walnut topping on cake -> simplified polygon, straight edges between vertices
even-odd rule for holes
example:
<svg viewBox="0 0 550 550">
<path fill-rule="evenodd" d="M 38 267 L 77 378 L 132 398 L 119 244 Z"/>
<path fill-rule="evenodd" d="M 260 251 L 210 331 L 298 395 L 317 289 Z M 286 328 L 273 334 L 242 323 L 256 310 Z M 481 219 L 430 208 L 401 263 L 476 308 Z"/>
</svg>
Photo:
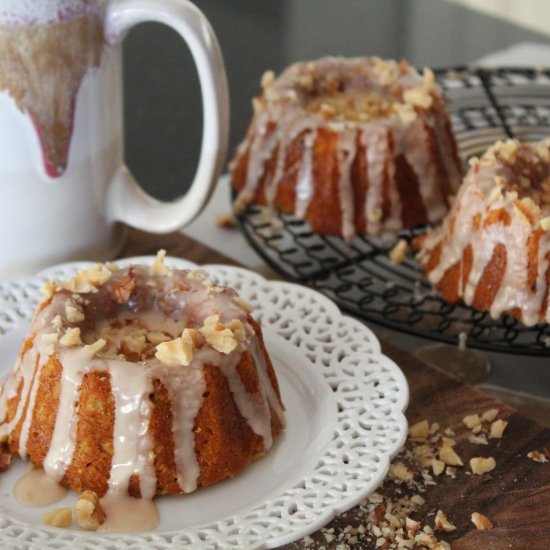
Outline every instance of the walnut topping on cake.
<svg viewBox="0 0 550 550">
<path fill-rule="evenodd" d="M 60 284 L 61 288 L 68 290 L 72 292 L 81 294 L 88 293 L 94 293 L 98 291 L 98 288 L 108 281 L 112 277 L 112 272 L 106 268 L 104 264 L 97 264 L 92 267 L 87 269 L 82 269 L 77 272 L 75 276 L 64 281 Z"/>
<path fill-rule="evenodd" d="M 198 330 L 204 337 L 207 343 L 211 345 L 216 350 L 225 354 L 229 354 L 237 347 L 238 343 L 236 336 L 233 331 L 222 323 L 220 321 L 219 315 L 211 315 L 204 320 L 203 327 Z"/>
<path fill-rule="evenodd" d="M 275 74 L 273 71 L 269 70 L 264 72 L 261 78 L 261 84 L 262 88 L 265 88 L 273 83 L 275 79 Z"/>
<path fill-rule="evenodd" d="M 85 316 L 79 308 L 69 302 L 65 307 L 65 313 L 68 321 L 72 323 L 77 323 L 84 320 Z"/>
<path fill-rule="evenodd" d="M 386 86 L 393 83 L 397 79 L 399 75 L 399 67 L 397 63 L 393 60 L 383 60 L 380 58 L 374 58 L 374 72 L 378 77 L 380 84 Z"/>
<path fill-rule="evenodd" d="M 432 96 L 424 85 L 418 86 L 405 91 L 403 96 L 405 103 L 423 109 L 429 109 L 432 104 L 433 100 Z"/>
<path fill-rule="evenodd" d="M 166 250 L 161 249 L 157 253 L 156 259 L 152 265 L 149 272 L 151 276 L 167 276 L 169 269 L 165 262 Z"/>
<path fill-rule="evenodd" d="M 239 296 L 237 296 L 232 299 L 233 303 L 248 313 L 252 313 L 253 311 L 253 306 L 248 302 Z"/>
<path fill-rule="evenodd" d="M 200 336 L 198 331 L 194 329 L 185 328 L 180 337 L 169 341 L 160 343 L 156 347 L 156 358 L 164 364 L 173 364 L 185 366 L 189 366 L 193 358 L 195 348 L 200 346 L 201 342 Z"/>
<path fill-rule="evenodd" d="M 98 339 L 93 343 L 89 345 L 84 346 L 84 350 L 91 356 L 95 355 L 104 348 L 107 344 L 107 342 L 103 339 Z"/>
<path fill-rule="evenodd" d="M 81 343 L 81 332 L 79 327 L 74 327 L 72 328 L 67 328 L 63 336 L 59 340 L 61 345 L 68 347 L 72 347 L 77 345 Z"/>
<path fill-rule="evenodd" d="M 41 290 L 44 299 L 48 299 L 52 297 L 56 291 L 58 287 L 58 283 L 55 281 L 48 281 L 42 285 Z"/>
</svg>

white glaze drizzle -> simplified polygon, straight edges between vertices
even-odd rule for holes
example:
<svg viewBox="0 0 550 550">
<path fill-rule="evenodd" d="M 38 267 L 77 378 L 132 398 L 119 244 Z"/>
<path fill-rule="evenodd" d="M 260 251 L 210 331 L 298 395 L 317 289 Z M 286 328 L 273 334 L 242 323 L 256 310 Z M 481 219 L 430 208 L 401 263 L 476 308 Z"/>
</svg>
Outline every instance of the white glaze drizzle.
<svg viewBox="0 0 550 550">
<path fill-rule="evenodd" d="M 538 154 L 537 147 L 550 149 L 548 140 L 537 144 L 517 144 L 517 156 L 513 162 L 503 160 L 499 153 L 489 152 L 471 168 L 451 210 L 441 227 L 427 236 L 417 257 L 425 266 L 434 249 L 441 243 L 441 254 L 438 264 L 426 274 L 432 284 L 437 285 L 449 269 L 459 264 L 461 270 L 458 288 L 458 294 L 468 306 L 472 304 L 480 281 L 497 245 L 505 246 L 506 253 L 506 265 L 501 282 L 489 310 L 490 315 L 495 318 L 508 311 L 520 309 L 522 322 L 529 327 L 543 320 L 550 322 L 549 311 L 540 312 L 543 302 L 550 291 L 547 287 L 545 278 L 548 268 L 547 256 L 550 252 L 550 230 L 544 230 L 538 245 L 538 267 L 535 290 L 530 287 L 528 277 L 529 260 L 528 253 L 528 241 L 535 230 L 540 230 L 539 221 L 550 214 L 550 162 Z M 536 166 L 542 181 L 530 182 L 533 193 L 519 184 L 520 178 L 525 178 L 525 166 Z M 472 250 L 472 267 L 466 281 L 462 286 L 463 254 L 468 245 Z M 519 200 L 532 196 L 533 220 L 529 221 L 518 209 Z M 501 220 L 488 224 L 484 224 L 491 214 L 498 211 L 504 211 L 511 220 L 508 226 Z M 474 222 L 476 218 L 480 220 L 477 227 Z M 500 186 L 501 193 L 496 192 Z"/>
<path fill-rule="evenodd" d="M 311 164 L 309 143 L 315 143 L 320 127 L 340 133 L 338 149 L 339 199 L 342 216 L 341 234 L 348 239 L 354 238 L 356 231 L 354 210 L 363 208 L 367 222 L 366 234 L 376 234 L 402 229 L 401 206 L 394 176 L 393 156 L 389 156 L 391 149 L 381 142 L 382 134 L 392 142 L 395 155 L 402 153 L 417 174 L 421 196 L 425 199 L 428 221 L 440 220 L 447 210 L 447 199 L 439 189 L 438 175 L 431 161 L 429 149 L 421 134 L 428 128 L 434 131 L 449 189 L 457 191 L 461 180 L 461 164 L 454 153 L 455 147 L 440 118 L 449 119 L 440 89 L 435 86 L 429 90 L 434 105 L 428 108 L 416 108 L 416 121 L 408 122 L 395 115 L 366 121 L 346 120 L 339 116 L 326 120 L 319 113 L 307 111 L 307 103 L 327 81 L 333 78 L 339 79 L 352 89 L 372 91 L 381 97 L 400 103 L 403 91 L 420 86 L 423 81 L 421 76 L 409 66 L 400 71 L 393 82 L 385 82 L 376 74 L 375 66 L 379 60 L 372 58 L 359 58 L 346 60 L 341 58 L 325 58 L 313 63 L 299 63 L 291 66 L 266 88 L 262 97 L 263 107 L 256 112 L 244 142 L 239 146 L 230 167 L 233 171 L 244 155 L 248 153 L 248 164 L 245 182 L 235 201 L 235 209 L 241 210 L 253 201 L 264 171 L 264 165 L 277 151 L 276 168 L 265 188 L 265 202 L 269 207 L 275 204 L 278 187 L 283 180 L 287 146 L 303 133 L 303 149 L 302 164 L 297 179 L 295 214 L 305 220 L 314 188 L 306 177 Z M 350 134 L 361 136 L 361 142 L 366 148 L 369 185 L 365 205 L 355 205 L 351 188 L 351 169 L 356 153 L 356 144 L 349 139 Z M 382 215 L 381 201 L 384 170 L 388 170 L 392 185 L 389 191 L 390 209 Z M 304 86 L 302 82 L 305 77 L 308 84 Z"/>
</svg>

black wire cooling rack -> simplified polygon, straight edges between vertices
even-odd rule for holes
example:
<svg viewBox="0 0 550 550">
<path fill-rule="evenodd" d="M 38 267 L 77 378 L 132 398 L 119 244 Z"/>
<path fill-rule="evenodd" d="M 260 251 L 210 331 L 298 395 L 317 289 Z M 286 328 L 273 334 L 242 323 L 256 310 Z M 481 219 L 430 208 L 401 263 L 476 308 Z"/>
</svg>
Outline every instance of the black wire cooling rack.
<svg viewBox="0 0 550 550">
<path fill-rule="evenodd" d="M 269 265 L 286 279 L 317 289 L 331 298 L 344 310 L 360 318 L 419 337 L 456 344 L 461 333 L 466 333 L 468 346 L 489 351 L 541 356 L 550 354 L 550 326 L 545 324 L 527 327 L 513 318 L 504 316 L 495 321 L 489 315 L 463 305 L 449 305 L 432 290 L 417 262 L 410 257 L 398 265 L 391 264 L 388 255 L 397 238 L 357 237 L 349 243 L 341 238 L 312 234 L 308 224 L 292 215 L 269 212 L 263 207 L 251 206 L 237 217 L 240 228 L 251 245 Z M 550 135 L 550 70 L 504 68 L 490 69 L 460 67 L 435 71 L 436 75 L 449 100 L 453 126 L 462 157 L 466 162 L 472 155 L 479 155 L 496 140 L 514 136 L 521 140 L 538 140 Z M 416 235 L 415 231 L 405 231 L 396 237 L 410 240 Z"/>
</svg>

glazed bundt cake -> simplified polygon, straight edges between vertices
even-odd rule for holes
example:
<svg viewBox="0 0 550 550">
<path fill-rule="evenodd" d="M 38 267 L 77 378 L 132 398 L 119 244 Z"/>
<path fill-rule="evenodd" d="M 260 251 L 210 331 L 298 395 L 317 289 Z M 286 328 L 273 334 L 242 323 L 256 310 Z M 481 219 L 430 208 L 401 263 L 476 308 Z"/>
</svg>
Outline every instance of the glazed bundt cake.
<svg viewBox="0 0 550 550">
<path fill-rule="evenodd" d="M 503 314 L 513 315 L 529 326 L 541 322 L 550 322 L 550 140 L 532 144 L 510 140 L 496 143 L 479 159 L 475 158 L 470 161 L 470 169 L 451 209 L 442 226 L 420 238 L 418 258 L 423 266 L 429 280 L 447 301 L 453 304 L 461 300 L 479 310 L 489 312 L 494 319 Z"/>
<path fill-rule="evenodd" d="M 440 221 L 449 208 L 448 199 L 460 186 L 462 170 L 443 94 L 436 84 L 432 71 L 425 69 L 423 77 L 405 62 L 385 61 L 378 58 L 324 58 L 319 61 L 293 64 L 276 79 L 268 72 L 262 80 L 263 94 L 253 101 L 255 112 L 245 139 L 238 149 L 231 165 L 233 187 L 237 195 L 234 205 L 238 212 L 251 203 L 271 205 L 307 220 L 314 232 L 351 238 L 358 234 L 377 235 Z"/>
<path fill-rule="evenodd" d="M 162 494 L 187 493 L 233 476 L 269 449 L 284 425 L 284 415 L 277 380 L 259 328 L 250 313 L 252 309 L 234 290 L 209 283 L 200 272 L 169 269 L 160 253 L 152 267 L 136 266 L 120 269 L 110 263 L 79 272 L 72 280 L 46 285 L 46 293 L 33 318 L 30 335 L 23 344 L 18 361 L 5 386 L 0 401 L 0 435 L 11 451 L 43 467 L 47 475 L 74 490 L 90 489 L 100 496 L 117 492 L 147 498 Z"/>
</svg>

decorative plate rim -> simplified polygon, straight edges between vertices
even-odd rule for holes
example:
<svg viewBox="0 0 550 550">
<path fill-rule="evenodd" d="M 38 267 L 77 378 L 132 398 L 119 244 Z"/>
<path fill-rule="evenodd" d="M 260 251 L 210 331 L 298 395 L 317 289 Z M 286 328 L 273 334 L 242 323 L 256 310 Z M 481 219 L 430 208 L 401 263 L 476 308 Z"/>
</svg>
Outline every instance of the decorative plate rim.
<svg viewBox="0 0 550 550">
<path fill-rule="evenodd" d="M 232 548 L 258 550 L 292 542 L 315 531 L 368 496 L 383 481 L 392 459 L 403 445 L 407 434 L 407 422 L 404 414 L 409 398 L 407 380 L 397 365 L 381 353 L 378 340 L 369 328 L 359 321 L 342 314 L 334 302 L 317 291 L 292 283 L 281 281 L 269 281 L 260 275 L 246 269 L 218 264 L 200 265 L 178 258 L 166 257 L 167 263 L 177 268 L 204 270 L 209 278 L 236 287 L 239 294 L 253 303 L 255 315 L 265 327 L 287 341 L 302 358 L 321 370 L 322 377 L 338 403 L 335 419 L 338 429 L 320 453 L 318 463 L 295 483 L 276 487 L 277 494 L 268 496 L 261 504 L 252 504 L 228 516 L 183 529 L 160 532 L 108 535 L 55 529 L 22 521 L 0 512 L 0 543 L 25 544 L 22 532 L 28 532 L 30 546 L 38 542 L 53 543 L 58 548 L 68 548 L 79 542 L 105 544 L 118 549 L 131 548 L 140 543 L 152 548 L 164 549 L 171 545 L 175 536 L 195 548 Z M 0 314 L 10 312 L 15 324 L 10 328 L 0 327 L 0 338 L 29 319 L 39 295 L 40 284 L 48 279 L 62 276 L 94 262 L 73 262 L 52 266 L 31 277 L 0 281 Z M 151 264 L 154 256 L 140 256 L 116 261 L 121 266 L 138 263 Z M 306 508 L 312 493 L 317 499 L 330 494 L 321 506 Z M 269 522 L 261 513 L 278 509 L 280 516 Z M 348 351 L 332 342 L 333 334 L 350 346 Z M 308 334 L 305 328 L 307 318 L 316 316 Z M 11 290 L 15 296 L 8 300 L 5 294 Z M 338 362 L 329 354 L 338 351 Z M 295 317 L 297 312 L 305 312 L 304 318 Z M 298 331 L 300 343 L 292 341 Z M 261 297 L 273 301 L 262 304 Z M 306 358 L 304 349 L 312 350 Z M 324 479 L 324 486 L 316 477 Z"/>
</svg>

